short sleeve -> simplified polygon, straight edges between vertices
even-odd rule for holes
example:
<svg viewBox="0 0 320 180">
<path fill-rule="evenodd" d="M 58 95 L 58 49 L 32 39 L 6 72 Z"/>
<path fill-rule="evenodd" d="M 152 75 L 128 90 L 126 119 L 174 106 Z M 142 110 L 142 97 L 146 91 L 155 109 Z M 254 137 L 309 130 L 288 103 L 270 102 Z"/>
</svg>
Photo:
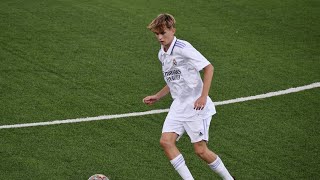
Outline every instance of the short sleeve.
<svg viewBox="0 0 320 180">
<path fill-rule="evenodd" d="M 199 71 L 200 71 L 205 67 L 210 64 L 211 64 L 202 54 L 193 47 L 191 45 L 189 46 L 184 48 L 183 51 L 183 55 L 189 62 L 190 63 Z"/>
</svg>

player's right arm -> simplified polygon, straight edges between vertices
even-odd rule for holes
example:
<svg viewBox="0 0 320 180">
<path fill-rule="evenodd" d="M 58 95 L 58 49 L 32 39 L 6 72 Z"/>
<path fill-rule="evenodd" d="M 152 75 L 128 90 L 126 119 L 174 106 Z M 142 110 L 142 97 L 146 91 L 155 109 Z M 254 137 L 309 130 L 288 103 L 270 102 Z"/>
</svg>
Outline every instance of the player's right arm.
<svg viewBox="0 0 320 180">
<path fill-rule="evenodd" d="M 143 102 L 148 105 L 151 105 L 159 100 L 163 97 L 167 95 L 170 91 L 170 90 L 167 84 L 166 86 L 159 91 L 159 92 L 154 95 L 148 96 L 143 99 Z"/>
</svg>

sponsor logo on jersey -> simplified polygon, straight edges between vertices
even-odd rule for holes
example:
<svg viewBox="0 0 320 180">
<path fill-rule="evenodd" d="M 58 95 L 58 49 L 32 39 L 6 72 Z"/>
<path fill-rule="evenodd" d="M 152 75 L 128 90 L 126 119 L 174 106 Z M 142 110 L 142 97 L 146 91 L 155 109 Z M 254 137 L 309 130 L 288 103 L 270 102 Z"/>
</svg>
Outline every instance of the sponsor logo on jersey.
<svg viewBox="0 0 320 180">
<path fill-rule="evenodd" d="M 163 72 L 163 75 L 166 81 L 169 82 L 176 80 L 180 80 L 181 72 L 179 69 L 175 69 L 165 72 Z"/>
</svg>

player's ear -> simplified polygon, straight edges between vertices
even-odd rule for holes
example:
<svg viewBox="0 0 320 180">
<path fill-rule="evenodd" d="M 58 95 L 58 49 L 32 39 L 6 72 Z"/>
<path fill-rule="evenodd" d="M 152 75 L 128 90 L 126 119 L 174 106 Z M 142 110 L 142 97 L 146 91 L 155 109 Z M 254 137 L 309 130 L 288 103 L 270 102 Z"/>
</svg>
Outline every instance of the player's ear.
<svg viewBox="0 0 320 180">
<path fill-rule="evenodd" d="M 176 30 L 177 29 L 173 28 L 172 29 L 173 34 L 175 34 Z"/>
<path fill-rule="evenodd" d="M 174 34 L 175 34 L 176 30 L 176 29 L 172 27 L 167 30 L 171 32 Z"/>
</svg>

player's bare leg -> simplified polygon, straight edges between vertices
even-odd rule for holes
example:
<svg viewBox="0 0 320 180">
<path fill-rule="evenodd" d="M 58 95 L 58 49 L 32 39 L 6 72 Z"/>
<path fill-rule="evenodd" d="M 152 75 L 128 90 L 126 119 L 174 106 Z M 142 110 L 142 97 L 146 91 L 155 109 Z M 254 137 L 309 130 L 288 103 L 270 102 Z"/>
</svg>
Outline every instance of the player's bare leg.
<svg viewBox="0 0 320 180">
<path fill-rule="evenodd" d="M 215 161 L 217 157 L 217 155 L 215 153 L 208 149 L 206 141 L 199 141 L 201 142 L 194 143 L 194 148 L 195 152 L 198 156 L 209 164 Z"/>
<path fill-rule="evenodd" d="M 178 156 L 180 153 L 176 146 L 176 140 L 178 136 L 177 134 L 172 132 L 167 132 L 169 133 L 162 133 L 161 139 L 160 140 L 160 144 L 169 160 L 171 160 Z"/>
<path fill-rule="evenodd" d="M 193 178 L 188 168 L 185 163 L 185 161 L 179 150 L 177 149 L 176 144 L 176 140 L 178 136 L 176 133 L 168 132 L 170 133 L 162 133 L 161 139 L 160 140 L 160 144 L 162 147 L 166 155 L 175 169 L 184 180 L 193 180 Z"/>
<path fill-rule="evenodd" d="M 221 177 L 225 180 L 233 180 L 233 178 L 228 171 L 219 157 L 207 147 L 207 142 L 205 141 L 199 141 L 201 142 L 194 143 L 194 149 L 196 154 L 202 159 L 207 162 L 207 163 L 214 172 L 215 172 Z"/>
</svg>

